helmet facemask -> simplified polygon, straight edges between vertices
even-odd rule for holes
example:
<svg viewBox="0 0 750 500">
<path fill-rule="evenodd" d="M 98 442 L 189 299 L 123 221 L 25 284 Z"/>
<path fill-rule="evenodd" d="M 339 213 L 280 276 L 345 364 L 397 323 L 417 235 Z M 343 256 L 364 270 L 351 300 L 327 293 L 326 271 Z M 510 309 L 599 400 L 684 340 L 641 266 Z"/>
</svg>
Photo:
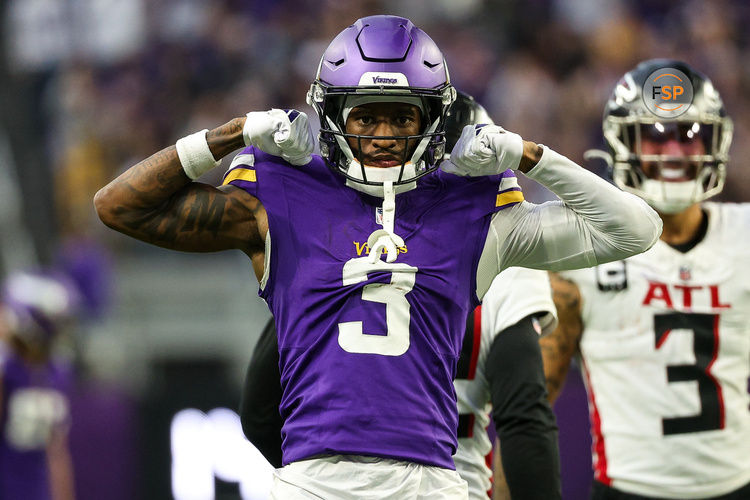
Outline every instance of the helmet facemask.
<svg viewBox="0 0 750 500">
<path fill-rule="evenodd" d="M 353 88 L 331 87 L 319 82 L 314 82 L 308 94 L 308 101 L 316 110 L 321 119 L 320 144 L 321 154 L 330 167 L 346 177 L 349 181 L 370 186 L 380 187 L 385 180 L 391 180 L 396 188 L 411 185 L 419 178 L 435 170 L 445 154 L 445 140 L 444 127 L 447 110 L 455 98 L 455 90 L 448 84 L 440 89 L 419 89 L 407 87 L 370 87 L 362 86 Z M 360 105 L 379 102 L 401 102 L 415 105 L 421 112 L 421 129 L 418 134 L 406 136 L 377 136 L 353 134 L 346 131 L 346 116 L 351 109 Z M 404 145 L 398 166 L 383 168 L 368 166 L 363 156 L 363 141 L 393 139 Z"/>
<path fill-rule="evenodd" d="M 726 176 L 726 165 L 732 134 L 732 121 L 727 117 L 703 116 L 672 120 L 644 116 L 634 117 L 607 116 L 604 121 L 604 134 L 611 150 L 613 166 L 613 179 L 616 185 L 643 198 L 656 210 L 665 214 L 679 213 L 694 204 L 718 194 L 723 188 Z M 677 141 L 682 151 L 695 151 L 694 153 L 652 154 L 649 147 L 654 144 L 663 144 L 669 141 Z"/>
<path fill-rule="evenodd" d="M 676 214 L 697 203 L 716 195 L 723 189 L 733 130 L 732 120 L 726 115 L 720 95 L 708 78 L 684 62 L 668 59 L 651 59 L 643 62 L 620 79 L 605 107 L 603 123 L 603 133 L 610 152 L 593 155 L 589 151 L 584 157 L 603 156 L 612 168 L 612 179 L 617 186 L 642 198 L 661 214 Z M 689 79 L 692 98 L 679 116 L 661 117 L 646 101 L 650 98 L 645 89 L 656 72 L 669 68 L 680 72 Z"/>
</svg>

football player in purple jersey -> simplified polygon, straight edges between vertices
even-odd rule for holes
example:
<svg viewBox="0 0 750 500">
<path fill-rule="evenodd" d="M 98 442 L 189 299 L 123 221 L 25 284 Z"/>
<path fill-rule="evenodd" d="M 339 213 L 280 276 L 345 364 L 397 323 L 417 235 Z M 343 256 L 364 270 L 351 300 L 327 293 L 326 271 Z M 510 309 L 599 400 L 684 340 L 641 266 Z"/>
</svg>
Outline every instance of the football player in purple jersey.
<svg viewBox="0 0 750 500">
<path fill-rule="evenodd" d="M 67 443 L 69 416 L 67 393 L 72 383 L 72 372 L 69 366 L 54 359 L 50 352 L 51 345 L 64 323 L 69 321 L 75 308 L 75 295 L 63 281 L 49 276 L 27 273 L 10 275 L 3 286 L 3 292 L 0 298 L 0 499 L 57 500 L 70 500 L 74 499 L 73 470 Z"/>
<path fill-rule="evenodd" d="M 517 498 L 553 500 L 560 497 L 559 457 L 555 418 L 547 398 L 538 336 L 555 328 L 556 320 L 548 278 L 543 271 L 516 268 L 499 274 L 483 299 L 484 307 L 477 307 L 467 321 L 455 383 L 459 406 L 458 449 L 454 458 L 458 473 L 467 481 L 470 499 L 486 499 L 488 490 L 493 489 L 493 498 L 510 498 L 513 491 Z M 248 366 L 240 406 L 240 417 L 245 435 L 274 467 L 282 467 L 282 422 L 279 412 L 281 393 L 277 334 L 272 317 L 261 332 Z M 452 149 L 466 125 L 493 123 L 485 109 L 470 96 L 458 90 L 456 100 L 448 111 L 445 128 L 447 150 Z M 507 465 L 496 464 L 494 483 L 489 482 L 492 475 L 486 456 L 491 454 L 491 444 L 487 436 L 488 401 L 492 403 L 496 435 L 501 437 L 503 444 L 501 452 Z M 514 287 L 523 287 L 526 292 L 520 296 L 507 291 Z M 506 316 L 500 322 L 496 315 Z"/>
<path fill-rule="evenodd" d="M 559 154 L 493 125 L 465 128 L 448 162 L 443 162 L 445 114 L 456 97 L 442 53 L 429 36 L 404 17 L 370 15 L 342 31 L 325 50 L 307 98 L 320 117 L 320 155 L 313 155 L 313 137 L 302 112 L 277 110 L 251 113 L 212 130 L 193 133 L 130 168 L 96 194 L 95 206 L 103 223 L 128 235 L 167 248 L 199 252 L 240 249 L 252 259 L 262 298 L 267 302 L 277 324 L 281 374 L 284 466 L 274 472 L 273 498 L 357 496 L 412 498 L 465 498 L 466 484 L 453 469 L 458 419 L 453 383 L 466 319 L 500 271 L 510 266 L 568 269 L 624 258 L 650 248 L 661 231 L 658 215 L 637 197 L 621 191 Z M 525 201 L 511 170 L 519 170 L 552 190 L 563 200 L 538 206 Z M 218 189 L 194 180 L 219 164 L 218 160 L 242 147 Z"/>
</svg>

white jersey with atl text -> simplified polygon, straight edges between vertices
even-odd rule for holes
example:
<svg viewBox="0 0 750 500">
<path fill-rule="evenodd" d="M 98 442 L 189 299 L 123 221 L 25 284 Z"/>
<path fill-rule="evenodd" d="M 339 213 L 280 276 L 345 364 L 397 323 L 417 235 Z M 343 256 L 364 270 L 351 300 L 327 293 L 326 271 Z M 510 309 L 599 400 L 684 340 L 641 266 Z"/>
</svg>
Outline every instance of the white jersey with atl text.
<svg viewBox="0 0 750 500">
<path fill-rule="evenodd" d="M 459 412 L 458 449 L 453 458 L 458 472 L 469 483 L 469 498 L 474 499 L 487 499 L 492 472 L 489 466 L 492 447 L 487 431 L 491 407 L 489 382 L 484 376 L 487 357 L 494 340 L 499 333 L 531 314 L 538 313 L 539 334 L 550 333 L 556 327 L 557 319 L 547 272 L 514 267 L 505 270 L 494 279 L 482 303 L 469 317 L 455 382 Z"/>
<path fill-rule="evenodd" d="M 750 204 L 703 204 L 709 221 L 705 238 L 684 254 L 661 241 L 644 254 L 593 268 L 561 273 L 576 283 L 581 291 L 584 330 L 580 345 L 589 402 L 596 479 L 619 490 L 640 495 L 679 499 L 705 498 L 726 494 L 750 482 L 750 397 L 747 390 L 750 373 Z"/>
</svg>

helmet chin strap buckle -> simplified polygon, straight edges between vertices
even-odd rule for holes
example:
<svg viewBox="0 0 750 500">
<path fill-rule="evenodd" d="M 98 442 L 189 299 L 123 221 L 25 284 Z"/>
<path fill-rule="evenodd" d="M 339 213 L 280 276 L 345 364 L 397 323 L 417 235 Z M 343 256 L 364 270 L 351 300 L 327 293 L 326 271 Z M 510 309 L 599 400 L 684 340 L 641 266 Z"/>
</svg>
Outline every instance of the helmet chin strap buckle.
<svg viewBox="0 0 750 500">
<path fill-rule="evenodd" d="M 404 240 L 396 234 L 382 229 L 380 229 L 373 232 L 368 238 L 367 244 L 370 249 L 369 257 L 370 263 L 375 264 L 379 259 L 384 250 L 386 253 L 386 261 L 391 263 L 396 260 L 398 253 L 398 248 L 404 246 Z"/>
<path fill-rule="evenodd" d="M 395 261 L 397 257 L 399 248 L 404 246 L 404 241 L 401 237 L 394 233 L 395 215 L 395 191 L 392 181 L 385 181 L 383 185 L 383 229 L 379 229 L 370 234 L 366 243 L 370 249 L 369 258 L 370 263 L 374 264 L 379 260 L 382 253 L 386 251 L 386 262 L 391 263 Z"/>
</svg>

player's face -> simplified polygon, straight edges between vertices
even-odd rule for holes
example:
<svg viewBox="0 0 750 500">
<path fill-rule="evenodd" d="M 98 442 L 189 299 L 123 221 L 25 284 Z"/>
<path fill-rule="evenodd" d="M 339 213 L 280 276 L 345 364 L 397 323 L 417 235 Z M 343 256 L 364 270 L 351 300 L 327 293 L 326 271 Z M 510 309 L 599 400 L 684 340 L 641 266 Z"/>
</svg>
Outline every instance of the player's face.
<svg viewBox="0 0 750 500">
<path fill-rule="evenodd" d="M 672 123 L 662 124 L 658 123 L 643 126 L 641 130 L 641 155 L 656 155 L 669 156 L 667 160 L 659 162 L 646 160 L 642 160 L 642 168 L 647 177 L 654 179 L 660 179 L 667 182 L 682 182 L 695 179 L 701 162 L 691 161 L 689 156 L 704 155 L 706 151 L 705 141 L 706 133 L 700 129 L 700 124 L 682 124 Z"/>
<path fill-rule="evenodd" d="M 360 135 L 377 137 L 369 139 L 348 138 L 349 144 L 355 154 L 355 158 L 359 158 L 365 165 L 382 168 L 400 166 L 410 157 L 418 143 L 416 136 L 410 140 L 397 138 L 393 136 L 415 136 L 421 132 L 421 114 L 418 107 L 407 103 L 390 102 L 366 104 L 353 108 L 346 119 L 346 133 Z"/>
</svg>

